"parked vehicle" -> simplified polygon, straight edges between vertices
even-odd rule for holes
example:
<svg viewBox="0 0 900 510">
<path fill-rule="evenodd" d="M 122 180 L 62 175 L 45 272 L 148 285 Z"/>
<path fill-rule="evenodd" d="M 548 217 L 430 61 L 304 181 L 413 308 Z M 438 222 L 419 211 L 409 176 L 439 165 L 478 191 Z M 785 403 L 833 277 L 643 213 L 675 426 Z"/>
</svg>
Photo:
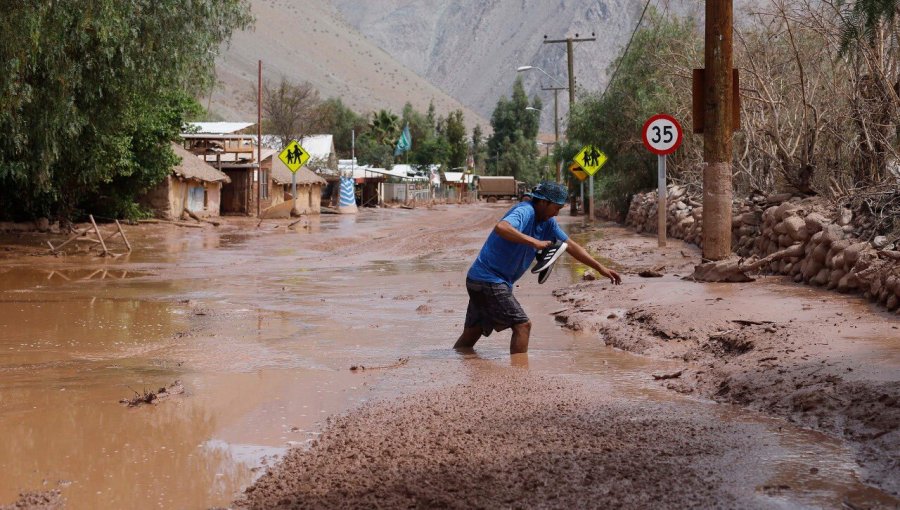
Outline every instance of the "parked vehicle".
<svg viewBox="0 0 900 510">
<path fill-rule="evenodd" d="M 516 199 L 521 200 L 525 190 L 525 183 L 521 181 L 516 181 L 514 177 L 510 176 L 476 176 L 479 197 L 490 200 L 505 199 Z"/>
</svg>

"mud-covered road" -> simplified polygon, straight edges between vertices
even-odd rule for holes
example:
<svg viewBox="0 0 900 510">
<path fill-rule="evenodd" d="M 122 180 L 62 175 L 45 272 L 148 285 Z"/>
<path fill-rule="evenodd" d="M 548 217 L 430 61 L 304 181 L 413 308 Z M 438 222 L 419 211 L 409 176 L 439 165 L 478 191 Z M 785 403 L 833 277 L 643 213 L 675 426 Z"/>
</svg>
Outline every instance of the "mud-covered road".
<svg viewBox="0 0 900 510">
<path fill-rule="evenodd" d="M 473 356 L 451 351 L 465 312 L 464 272 L 506 204 L 407 210 L 364 210 L 357 216 L 323 216 L 292 232 L 279 222 L 231 221 L 219 228 L 179 229 L 153 224 L 128 231 L 136 252 L 120 260 L 3 255 L 0 274 L 0 504 L 16 502 L 19 492 L 32 492 L 20 503 L 78 508 L 132 508 L 436 506 L 464 507 L 663 506 L 891 508 L 898 504 L 884 480 L 897 465 L 865 460 L 858 440 L 819 426 L 826 434 L 795 425 L 768 407 L 739 401 L 757 410 L 713 402 L 693 363 L 647 343 L 642 357 L 609 347 L 610 323 L 622 327 L 621 338 L 635 338 L 639 330 L 629 327 L 636 307 L 677 306 L 671 292 L 727 304 L 732 291 L 679 281 L 668 268 L 663 279 L 649 280 L 629 274 L 619 289 L 599 282 L 578 283 L 583 269 L 565 262 L 543 286 L 527 277 L 515 292 L 535 322 L 529 355 L 509 357 L 507 332 L 480 341 Z M 894 342 L 861 339 L 872 362 L 855 373 L 876 374 L 889 390 L 900 380 Z M 786 319 L 779 298 L 800 308 L 823 298 L 828 311 L 844 298 L 795 296 L 766 281 L 754 299 L 775 311 L 776 330 Z M 609 253 L 629 273 L 654 251 L 635 243 L 628 232 L 612 229 L 601 245 L 621 247 Z M 186 391 L 157 403 L 128 409 L 117 401 L 180 380 Z M 601 235 L 572 217 L 561 221 L 585 245 Z M 890 334 L 891 320 L 855 303 L 877 331 Z M 881 434 L 875 456 L 896 445 L 896 430 Z M 702 363 L 734 363 L 734 358 L 713 357 Z M 680 372 L 683 376 L 658 382 L 652 377 Z M 743 319 L 734 310 L 713 320 Z M 787 359 L 779 357 L 782 370 L 793 370 Z M 697 253 L 670 253 L 689 261 Z"/>
</svg>

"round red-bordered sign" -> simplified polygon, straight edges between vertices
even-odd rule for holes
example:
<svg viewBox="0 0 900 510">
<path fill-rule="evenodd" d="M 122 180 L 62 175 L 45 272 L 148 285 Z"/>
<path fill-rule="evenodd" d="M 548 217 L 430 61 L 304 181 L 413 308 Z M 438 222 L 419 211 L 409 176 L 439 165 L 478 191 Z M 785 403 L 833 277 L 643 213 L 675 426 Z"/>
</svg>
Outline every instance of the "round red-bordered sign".
<svg viewBox="0 0 900 510">
<path fill-rule="evenodd" d="M 683 136 L 683 131 L 681 126 L 675 118 L 666 114 L 657 114 L 648 119 L 645 123 L 642 130 L 642 137 L 644 145 L 652 152 L 661 156 L 671 154 L 681 145 Z"/>
</svg>

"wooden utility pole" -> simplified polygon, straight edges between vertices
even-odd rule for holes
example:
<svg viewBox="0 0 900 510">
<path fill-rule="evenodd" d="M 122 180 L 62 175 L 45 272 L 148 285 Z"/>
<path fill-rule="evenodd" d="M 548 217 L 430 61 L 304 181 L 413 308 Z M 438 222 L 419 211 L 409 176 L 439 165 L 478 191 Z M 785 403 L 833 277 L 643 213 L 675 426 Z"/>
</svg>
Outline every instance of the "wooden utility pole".
<svg viewBox="0 0 900 510">
<path fill-rule="evenodd" d="M 558 104 L 558 92 L 561 90 L 566 90 L 566 87 L 542 87 L 541 90 L 550 90 L 554 91 L 554 115 L 555 151 L 555 156 L 559 158 L 559 127 Z M 556 179 L 557 183 L 562 183 L 561 168 L 561 161 L 555 162 L 556 170 Z"/>
<path fill-rule="evenodd" d="M 733 78 L 732 71 L 732 59 L 733 7 L 732 0 L 706 1 L 704 101 L 704 148 L 702 250 L 704 259 L 721 261 L 731 255 L 732 189 Z"/>
<path fill-rule="evenodd" d="M 567 53 L 569 104 L 569 109 L 570 115 L 575 102 L 575 92 L 576 82 L 574 72 L 574 50 L 573 42 L 579 42 L 596 41 L 595 33 L 592 33 L 590 38 L 580 38 L 577 32 L 574 38 L 570 37 L 558 40 L 548 40 L 545 34 L 543 44 L 554 43 L 566 43 Z M 585 211 L 591 219 L 590 213 L 593 209 L 593 175 L 590 178 L 590 188 L 589 207 L 585 207 Z M 574 198 L 570 206 L 570 214 L 573 216 L 577 215 L 577 208 Z"/>
<path fill-rule="evenodd" d="M 257 132 L 258 136 L 257 141 L 257 192 L 257 217 L 260 217 L 261 213 L 261 205 L 263 180 L 261 162 L 261 148 L 262 144 L 261 133 L 261 109 L 262 87 L 262 61 L 258 60 L 258 113 Z"/>
</svg>

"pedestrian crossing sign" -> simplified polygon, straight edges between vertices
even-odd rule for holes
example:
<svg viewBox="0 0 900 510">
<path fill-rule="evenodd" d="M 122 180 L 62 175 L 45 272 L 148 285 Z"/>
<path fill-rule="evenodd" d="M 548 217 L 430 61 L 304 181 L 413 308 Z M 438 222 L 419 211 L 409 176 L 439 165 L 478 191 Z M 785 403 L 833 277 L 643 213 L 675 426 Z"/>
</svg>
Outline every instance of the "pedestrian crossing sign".
<svg viewBox="0 0 900 510">
<path fill-rule="evenodd" d="M 294 173 L 309 160 L 310 156 L 308 152 L 301 146 L 297 140 L 292 140 L 279 155 L 279 159 L 288 167 L 290 171 Z"/>
<path fill-rule="evenodd" d="M 593 145 L 586 145 L 576 156 L 574 160 L 588 175 L 593 176 L 606 162 L 608 158 L 603 152 Z"/>
</svg>

